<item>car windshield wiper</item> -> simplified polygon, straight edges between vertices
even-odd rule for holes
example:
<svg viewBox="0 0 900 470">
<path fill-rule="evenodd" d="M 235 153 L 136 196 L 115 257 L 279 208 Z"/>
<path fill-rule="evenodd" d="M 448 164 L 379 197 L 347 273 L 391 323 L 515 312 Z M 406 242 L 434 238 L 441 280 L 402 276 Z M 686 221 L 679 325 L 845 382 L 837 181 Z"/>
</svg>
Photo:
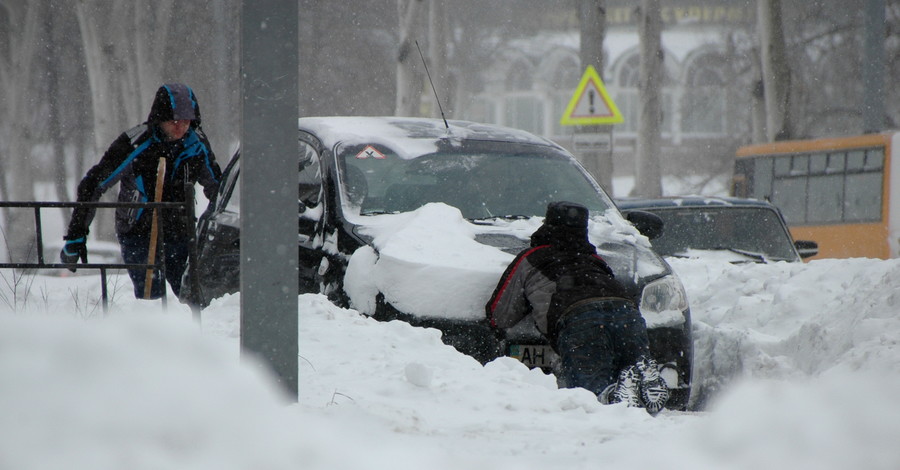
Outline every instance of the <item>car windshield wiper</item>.
<svg viewBox="0 0 900 470">
<path fill-rule="evenodd" d="M 382 210 L 378 209 L 380 210 L 368 210 L 360 212 L 360 215 L 366 216 L 371 215 L 395 214 L 399 212 L 400 211 L 392 211 Z"/>
<path fill-rule="evenodd" d="M 766 258 L 761 254 L 730 247 L 721 246 L 714 248 L 715 250 L 728 251 L 753 259 L 757 260 L 760 262 L 766 262 Z"/>
<path fill-rule="evenodd" d="M 529 219 L 533 216 L 529 216 L 518 214 L 511 214 L 509 215 L 497 215 L 486 217 L 471 218 L 470 220 L 474 223 L 488 223 L 492 221 L 497 219 L 510 220 L 524 220 Z"/>
</svg>

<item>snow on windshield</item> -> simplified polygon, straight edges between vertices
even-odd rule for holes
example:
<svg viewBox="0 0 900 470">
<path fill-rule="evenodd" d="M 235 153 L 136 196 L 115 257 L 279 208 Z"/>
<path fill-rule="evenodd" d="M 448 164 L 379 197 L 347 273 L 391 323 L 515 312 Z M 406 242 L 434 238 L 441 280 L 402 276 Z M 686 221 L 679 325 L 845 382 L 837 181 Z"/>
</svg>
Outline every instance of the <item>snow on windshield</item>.
<svg viewBox="0 0 900 470">
<path fill-rule="evenodd" d="M 354 308 L 364 313 L 373 314 L 375 309 L 375 297 L 378 292 L 384 294 L 385 300 L 402 311 L 416 316 L 461 319 L 484 319 L 484 306 L 502 273 L 514 256 L 498 248 L 475 242 L 478 233 L 506 234 L 520 239 L 523 247 L 527 246 L 530 235 L 543 223 L 543 217 L 497 222 L 487 225 L 476 225 L 465 219 L 457 208 L 438 203 L 430 203 L 415 211 L 367 218 L 368 224 L 360 229 L 361 234 L 372 237 L 374 248 L 365 245 L 352 255 L 343 284 Z M 592 216 L 589 227 L 589 238 L 597 246 L 610 241 L 629 244 L 645 244 L 647 240 L 612 209 L 605 214 Z M 638 268 L 643 276 L 659 272 L 660 266 L 648 259 L 638 259 Z"/>
<path fill-rule="evenodd" d="M 354 307 L 364 313 L 373 314 L 375 295 L 379 292 L 384 294 L 385 300 L 404 312 L 427 317 L 460 318 L 480 318 L 484 316 L 484 305 L 503 271 L 513 256 L 496 248 L 475 242 L 475 226 L 463 219 L 458 209 L 442 204 L 429 204 L 419 210 L 409 213 L 381 216 L 384 225 L 372 226 L 363 232 L 374 236 L 373 243 L 379 255 L 369 246 L 361 247 L 350 259 L 344 285 Z M 430 292 L 430 296 L 422 297 L 421 292 Z"/>
</svg>

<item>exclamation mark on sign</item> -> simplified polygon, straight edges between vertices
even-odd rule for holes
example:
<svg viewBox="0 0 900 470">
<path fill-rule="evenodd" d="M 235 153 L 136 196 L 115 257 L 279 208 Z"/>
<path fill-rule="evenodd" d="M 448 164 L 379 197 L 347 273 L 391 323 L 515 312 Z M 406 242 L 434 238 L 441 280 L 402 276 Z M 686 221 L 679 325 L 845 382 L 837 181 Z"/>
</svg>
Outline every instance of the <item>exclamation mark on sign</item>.
<svg viewBox="0 0 900 470">
<path fill-rule="evenodd" d="M 593 115 L 595 114 L 594 101 L 594 93 L 593 89 L 588 91 L 589 103 L 589 115 Z"/>
</svg>

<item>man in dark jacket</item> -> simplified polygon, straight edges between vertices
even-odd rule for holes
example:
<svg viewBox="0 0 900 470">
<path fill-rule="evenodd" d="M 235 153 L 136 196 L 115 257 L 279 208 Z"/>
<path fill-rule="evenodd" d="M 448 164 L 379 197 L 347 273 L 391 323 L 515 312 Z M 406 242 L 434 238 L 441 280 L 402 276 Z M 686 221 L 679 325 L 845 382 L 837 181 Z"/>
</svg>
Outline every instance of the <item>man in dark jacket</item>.
<svg viewBox="0 0 900 470">
<path fill-rule="evenodd" d="M 161 202 L 185 202 L 185 184 L 199 182 L 211 204 L 215 199 L 221 172 L 207 138 L 202 130 L 199 104 L 191 88 L 183 84 L 175 83 L 161 86 L 157 91 L 147 121 L 121 134 L 110 146 L 97 165 L 91 168 L 78 186 L 77 198 L 78 202 L 96 202 L 109 187 L 119 183 L 118 202 L 153 202 L 156 198 L 157 176 L 163 177 Z M 166 209 L 160 211 L 157 249 L 164 258 L 165 276 L 177 297 L 189 252 L 189 240 L 195 228 L 193 220 L 188 221 L 182 209 Z M 117 208 L 116 213 L 116 231 L 124 261 L 130 264 L 148 264 L 152 227 L 152 210 L 143 208 Z M 60 256 L 63 263 L 87 262 L 86 238 L 96 211 L 86 208 L 76 208 L 73 212 Z M 145 298 L 145 269 L 129 270 L 136 298 Z M 165 288 L 157 269 L 154 273 L 149 299 L 161 298 Z M 165 160 L 164 175 L 157 175 L 161 159 Z"/>
<path fill-rule="evenodd" d="M 518 254 L 503 274 L 486 308 L 492 327 L 500 329 L 511 328 L 529 315 L 560 357 L 560 374 L 567 387 L 582 387 L 595 393 L 603 403 L 625 402 L 630 406 L 642 406 L 653 416 L 664 407 L 669 395 L 665 382 L 660 376 L 657 363 L 649 355 L 649 346 L 645 321 L 607 264 L 596 252 L 587 235 L 589 213 L 587 207 L 569 202 L 549 203 L 544 223 L 531 237 L 531 247 Z"/>
</svg>

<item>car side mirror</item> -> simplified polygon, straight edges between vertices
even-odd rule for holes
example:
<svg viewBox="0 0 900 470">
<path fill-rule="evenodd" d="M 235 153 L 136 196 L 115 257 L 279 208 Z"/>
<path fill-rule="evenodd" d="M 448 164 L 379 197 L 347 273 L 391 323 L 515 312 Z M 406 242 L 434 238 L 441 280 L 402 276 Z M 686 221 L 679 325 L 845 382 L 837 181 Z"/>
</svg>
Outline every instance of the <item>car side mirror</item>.
<svg viewBox="0 0 900 470">
<path fill-rule="evenodd" d="M 652 240 L 657 238 L 663 234 L 664 222 L 660 217 L 652 213 L 644 211 L 635 210 L 624 213 L 626 220 L 633 224 L 638 231 L 649 239 Z"/>
<path fill-rule="evenodd" d="M 794 245 L 797 250 L 800 257 L 804 259 L 817 255 L 819 251 L 817 242 L 809 240 L 795 240 Z"/>
</svg>

